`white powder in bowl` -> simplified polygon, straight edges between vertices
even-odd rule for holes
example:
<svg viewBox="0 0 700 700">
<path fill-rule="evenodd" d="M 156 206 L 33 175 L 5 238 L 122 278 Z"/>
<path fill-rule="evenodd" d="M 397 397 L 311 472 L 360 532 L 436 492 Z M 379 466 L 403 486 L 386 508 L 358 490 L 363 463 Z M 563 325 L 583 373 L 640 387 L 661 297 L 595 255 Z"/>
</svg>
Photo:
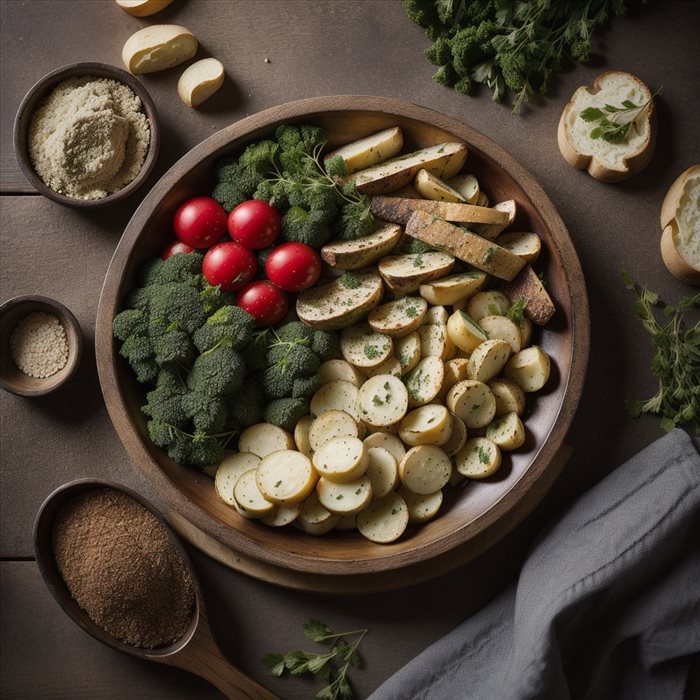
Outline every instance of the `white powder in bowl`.
<svg viewBox="0 0 700 700">
<path fill-rule="evenodd" d="M 52 376 L 65 367 L 68 360 L 68 344 L 65 329 L 57 317 L 45 312 L 33 312 L 21 320 L 17 325 L 10 338 L 10 349 L 11 355 L 17 367 L 28 376 L 36 378 L 44 378 Z"/>
</svg>

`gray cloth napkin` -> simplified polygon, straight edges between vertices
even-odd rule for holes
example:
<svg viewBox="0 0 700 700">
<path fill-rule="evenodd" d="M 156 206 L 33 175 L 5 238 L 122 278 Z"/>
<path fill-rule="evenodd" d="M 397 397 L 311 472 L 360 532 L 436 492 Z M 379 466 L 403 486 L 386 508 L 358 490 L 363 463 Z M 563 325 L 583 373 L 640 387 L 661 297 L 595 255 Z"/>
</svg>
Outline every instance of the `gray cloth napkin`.
<svg viewBox="0 0 700 700">
<path fill-rule="evenodd" d="M 534 546 L 521 571 L 518 583 L 418 656 L 371 694 L 370 700 L 518 700 L 524 698 L 604 700 L 610 698 L 669 700 L 683 697 L 693 654 L 700 654 L 700 457 L 693 441 L 679 429 L 650 445 L 587 492 L 547 530 Z"/>
</svg>

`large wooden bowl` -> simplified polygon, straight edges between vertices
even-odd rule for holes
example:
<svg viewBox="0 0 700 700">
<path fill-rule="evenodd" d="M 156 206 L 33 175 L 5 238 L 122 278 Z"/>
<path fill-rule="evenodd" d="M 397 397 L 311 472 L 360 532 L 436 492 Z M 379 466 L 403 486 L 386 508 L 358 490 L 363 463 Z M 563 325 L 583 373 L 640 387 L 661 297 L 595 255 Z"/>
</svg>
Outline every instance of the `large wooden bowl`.
<svg viewBox="0 0 700 700">
<path fill-rule="evenodd" d="M 580 397 L 588 357 L 589 323 L 586 291 L 578 259 L 566 228 L 549 199 L 527 171 L 500 147 L 470 127 L 428 109 L 387 98 L 346 96 L 310 98 L 273 108 L 237 122 L 204 141 L 173 166 L 147 196 L 130 221 L 111 262 L 100 298 L 96 335 L 97 364 L 106 404 L 116 429 L 133 461 L 169 506 L 173 524 L 184 535 L 227 564 L 276 583 L 310 589 L 344 591 L 388 588 L 407 584 L 442 573 L 475 556 L 516 526 L 547 492 L 564 463 L 558 457 Z M 332 147 L 397 124 L 403 129 L 408 149 L 456 139 L 469 144 L 468 171 L 474 173 L 492 202 L 514 198 L 519 208 L 518 230 L 535 230 L 543 240 L 543 252 L 536 266 L 543 271 L 557 308 L 557 314 L 536 340 L 553 360 L 553 372 L 546 389 L 529 400 L 526 446 L 510 457 L 495 478 L 454 489 L 436 520 L 412 529 L 397 542 L 390 545 L 373 544 L 356 533 L 334 533 L 318 538 L 292 528 L 273 529 L 242 517 L 215 497 L 212 481 L 194 469 L 177 465 L 149 442 L 140 406 L 144 403 L 144 390 L 136 383 L 127 364 L 118 357 L 110 326 L 127 292 L 134 287 L 135 271 L 147 258 L 157 255 L 173 237 L 171 222 L 176 208 L 186 198 L 211 192 L 213 184 L 213 164 L 219 158 L 271 133 L 278 124 L 292 122 L 317 124 L 327 129 Z"/>
</svg>

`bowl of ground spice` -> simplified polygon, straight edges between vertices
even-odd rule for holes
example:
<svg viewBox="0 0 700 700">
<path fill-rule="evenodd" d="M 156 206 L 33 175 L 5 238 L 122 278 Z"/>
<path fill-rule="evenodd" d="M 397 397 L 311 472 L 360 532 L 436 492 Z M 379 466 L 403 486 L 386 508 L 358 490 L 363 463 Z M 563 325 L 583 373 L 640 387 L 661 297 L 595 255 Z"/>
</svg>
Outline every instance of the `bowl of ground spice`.
<svg viewBox="0 0 700 700">
<path fill-rule="evenodd" d="M 13 297 L 0 305 L 0 387 L 13 393 L 24 396 L 38 396 L 52 392 L 70 380 L 81 362 L 83 341 L 80 326 L 74 315 L 62 304 L 50 298 L 36 295 Z"/>
<path fill-rule="evenodd" d="M 82 208 L 97 208 L 123 201 L 143 184 L 155 165 L 159 148 L 159 131 L 155 105 L 144 87 L 134 76 L 119 68 L 100 63 L 76 63 L 53 71 L 39 80 L 29 91 L 20 105 L 14 125 L 14 146 L 20 166 L 26 178 L 41 194 L 64 205 Z"/>
</svg>

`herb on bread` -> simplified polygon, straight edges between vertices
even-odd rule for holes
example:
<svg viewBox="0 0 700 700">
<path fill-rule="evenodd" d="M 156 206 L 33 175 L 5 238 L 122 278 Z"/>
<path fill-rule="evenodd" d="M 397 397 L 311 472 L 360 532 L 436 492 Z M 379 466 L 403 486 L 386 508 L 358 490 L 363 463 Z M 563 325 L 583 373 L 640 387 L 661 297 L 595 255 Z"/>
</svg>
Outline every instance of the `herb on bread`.
<svg viewBox="0 0 700 700">
<path fill-rule="evenodd" d="M 348 676 L 350 666 L 360 667 L 361 663 L 357 648 L 369 630 L 362 629 L 339 633 L 335 633 L 324 623 L 312 619 L 303 625 L 304 632 L 309 639 L 320 644 L 330 645 L 328 651 L 321 654 L 299 650 L 291 651 L 286 654 L 268 653 L 263 658 L 263 662 L 275 676 L 281 677 L 287 669 L 292 675 L 301 675 L 310 673 L 323 679 L 328 684 L 315 695 L 316 700 L 350 700 L 354 695 Z"/>
<path fill-rule="evenodd" d="M 659 391 L 652 397 L 646 400 L 626 401 L 626 407 L 631 416 L 639 417 L 643 412 L 660 416 L 660 427 L 666 431 L 685 426 L 693 430 L 696 435 L 700 435 L 700 320 L 688 329 L 684 323 L 683 310 L 700 308 L 700 293 L 682 299 L 677 308 L 664 304 L 656 293 L 639 287 L 626 272 L 622 272 L 624 285 L 638 297 L 633 306 L 633 311 L 649 334 L 656 352 L 651 361 L 651 371 L 659 380 Z M 660 307 L 668 321 L 664 324 L 659 322 L 653 307 Z"/>
<path fill-rule="evenodd" d="M 621 106 L 606 104 L 601 108 L 591 106 L 581 111 L 579 116 L 585 121 L 598 124 L 589 132 L 592 139 L 602 139 L 612 144 L 626 143 L 631 128 L 637 129 L 637 120 L 647 112 L 651 105 L 653 98 L 660 92 L 658 91 L 641 105 L 637 105 L 628 99 L 623 101 Z"/>
</svg>

